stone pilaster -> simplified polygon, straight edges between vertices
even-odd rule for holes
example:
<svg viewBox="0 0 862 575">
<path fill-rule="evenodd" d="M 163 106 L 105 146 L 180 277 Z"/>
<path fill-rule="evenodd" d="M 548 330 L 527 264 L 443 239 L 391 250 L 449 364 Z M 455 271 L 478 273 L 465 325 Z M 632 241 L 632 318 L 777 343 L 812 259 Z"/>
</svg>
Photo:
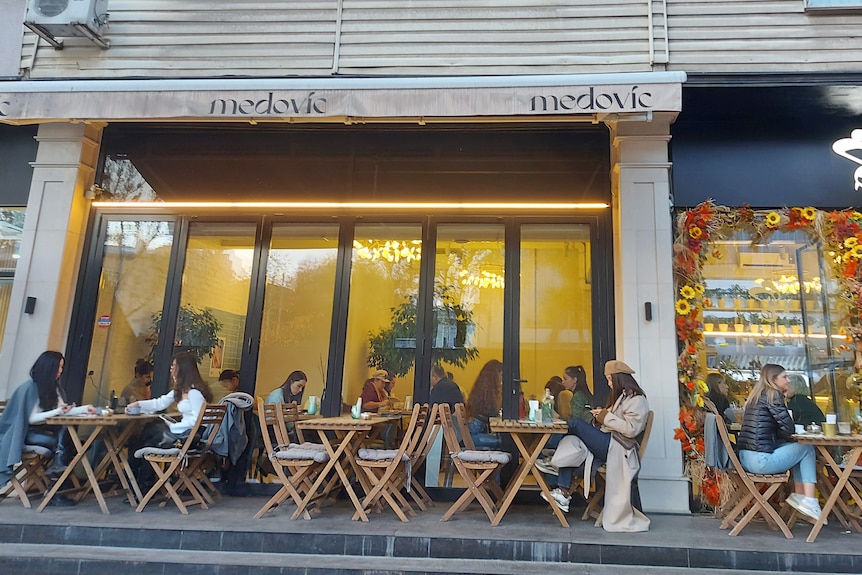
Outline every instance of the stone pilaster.
<svg viewBox="0 0 862 575">
<path fill-rule="evenodd" d="M 30 367 L 41 352 L 47 349 L 64 350 L 69 327 L 90 200 L 84 197 L 85 190 L 92 184 L 100 147 L 101 127 L 82 123 L 51 123 L 41 125 L 36 137 L 39 144 L 28 201 L 19 259 L 14 280 L 0 361 L 0 396 L 8 397 L 15 388 L 27 379 Z M 27 297 L 35 297 L 37 301 L 33 315 L 23 313 Z"/>
<path fill-rule="evenodd" d="M 622 121 L 611 124 L 612 183 L 614 230 L 614 264 L 617 356 L 635 369 L 635 376 L 646 392 L 655 417 L 652 432 L 641 470 L 639 482 L 645 511 L 682 513 L 689 512 L 688 482 L 684 477 L 680 444 L 673 439 L 673 429 L 677 426 L 679 401 L 677 384 L 674 298 L 672 270 L 672 224 L 670 197 L 670 163 L 668 157 L 671 124 L 676 116 L 672 114 L 655 114 L 650 122 Z M 647 321 L 645 304 L 651 305 L 652 319 Z"/>
</svg>

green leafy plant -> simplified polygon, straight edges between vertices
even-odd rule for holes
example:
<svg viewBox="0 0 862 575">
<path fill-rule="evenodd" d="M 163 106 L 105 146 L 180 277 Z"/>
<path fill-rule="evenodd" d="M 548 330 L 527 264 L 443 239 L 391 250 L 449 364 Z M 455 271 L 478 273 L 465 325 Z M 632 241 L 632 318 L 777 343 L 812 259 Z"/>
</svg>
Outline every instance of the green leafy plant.
<svg viewBox="0 0 862 575">
<path fill-rule="evenodd" d="M 188 351 L 194 354 L 199 364 L 207 356 L 212 354 L 212 348 L 218 343 L 218 334 L 222 327 L 220 322 L 210 311 L 198 309 L 191 306 L 182 306 L 178 313 L 177 326 L 174 347 L 175 351 Z M 152 324 L 150 332 L 146 338 L 146 342 L 150 345 L 150 353 L 148 359 L 153 360 L 162 322 L 162 311 L 152 315 Z"/>
<path fill-rule="evenodd" d="M 390 325 L 375 333 L 369 332 L 369 354 L 367 359 L 368 367 L 389 370 L 399 377 L 403 377 L 412 368 L 415 357 L 415 347 L 417 303 L 415 298 L 409 297 L 403 303 L 391 309 L 392 316 Z M 431 355 L 432 363 L 449 364 L 458 367 L 462 367 L 479 356 L 479 349 L 467 346 L 468 333 L 473 326 L 472 313 L 455 302 L 451 294 L 452 287 L 444 287 L 437 290 L 433 312 L 433 323 L 435 327 L 435 342 L 432 346 Z"/>
</svg>

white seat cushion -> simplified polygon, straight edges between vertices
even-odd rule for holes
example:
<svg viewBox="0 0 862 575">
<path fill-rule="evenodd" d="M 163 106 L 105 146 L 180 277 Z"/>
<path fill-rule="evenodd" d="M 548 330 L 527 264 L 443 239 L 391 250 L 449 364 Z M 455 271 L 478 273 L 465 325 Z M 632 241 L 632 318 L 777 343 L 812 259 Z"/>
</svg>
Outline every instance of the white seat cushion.
<svg viewBox="0 0 862 575">
<path fill-rule="evenodd" d="M 511 459 L 511 454 L 502 451 L 482 450 L 467 450 L 449 454 L 454 458 L 458 458 L 465 462 L 482 463 L 490 463 L 507 464 Z"/>
<path fill-rule="evenodd" d="M 319 463 L 324 463 L 330 459 L 329 455 L 325 450 L 309 449 L 303 447 L 296 444 L 291 444 L 291 447 L 277 451 L 273 455 L 273 459 L 286 460 L 312 460 Z"/>
<path fill-rule="evenodd" d="M 395 458 L 399 450 L 389 449 L 375 449 L 361 448 L 358 452 L 358 457 L 361 459 L 378 461 L 383 460 L 391 460 Z M 409 458 L 405 452 L 400 460 L 408 462 Z"/>
<path fill-rule="evenodd" d="M 32 452 L 44 457 L 51 455 L 54 452 L 50 449 L 42 446 L 36 445 L 23 445 L 23 452 Z"/>
<path fill-rule="evenodd" d="M 181 453 L 181 448 L 167 448 L 147 447 L 136 450 L 133 457 L 138 458 L 143 458 L 147 455 L 168 456 L 175 456 Z"/>
</svg>

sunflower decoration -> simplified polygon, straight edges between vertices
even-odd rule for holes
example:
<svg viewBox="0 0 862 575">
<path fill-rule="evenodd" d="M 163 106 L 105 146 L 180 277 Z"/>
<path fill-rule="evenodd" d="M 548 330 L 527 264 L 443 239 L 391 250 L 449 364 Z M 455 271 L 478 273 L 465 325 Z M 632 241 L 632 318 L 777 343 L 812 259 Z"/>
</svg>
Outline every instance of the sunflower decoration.
<svg viewBox="0 0 862 575">
<path fill-rule="evenodd" d="M 771 229 L 776 229 L 781 222 L 781 217 L 776 211 L 772 211 L 767 213 L 765 219 L 766 226 Z"/>
<path fill-rule="evenodd" d="M 697 295 L 696 290 L 692 287 L 687 285 L 680 288 L 680 295 L 686 300 L 691 300 Z"/>
<path fill-rule="evenodd" d="M 843 317 L 837 321 L 845 327 L 855 349 L 862 350 L 862 211 L 845 211 L 821 212 L 811 206 L 787 208 L 776 210 L 754 210 L 747 204 L 739 208 L 718 206 L 710 200 L 678 215 L 673 262 L 678 298 L 675 303 L 675 325 L 680 346 L 678 358 L 678 376 L 681 409 L 679 415 L 680 427 L 675 430 L 675 437 L 682 445 L 686 463 L 685 473 L 700 490 L 710 504 L 722 504 L 733 489 L 733 483 L 725 480 L 720 470 L 706 468 L 703 447 L 703 399 L 708 390 L 706 385 L 700 305 L 704 294 L 703 268 L 709 258 L 719 259 L 722 253 L 711 241 L 741 232 L 750 234 L 753 240 L 767 240 L 770 232 L 801 230 L 814 240 L 822 242 L 827 258 L 842 289 L 839 300 Z"/>
</svg>

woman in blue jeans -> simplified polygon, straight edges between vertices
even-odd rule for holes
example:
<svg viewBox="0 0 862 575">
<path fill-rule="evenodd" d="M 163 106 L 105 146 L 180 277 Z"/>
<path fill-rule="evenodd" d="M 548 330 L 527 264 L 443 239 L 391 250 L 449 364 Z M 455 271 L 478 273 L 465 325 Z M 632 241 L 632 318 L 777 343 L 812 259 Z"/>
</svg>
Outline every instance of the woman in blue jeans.
<svg viewBox="0 0 862 575">
<path fill-rule="evenodd" d="M 779 474 L 790 470 L 794 481 L 794 493 L 787 498 L 787 503 L 801 513 L 816 520 L 820 518 L 821 511 L 819 503 L 815 497 L 816 461 L 814 447 L 793 442 L 791 437 L 794 432 L 794 423 L 785 405 L 785 396 L 791 383 L 784 368 L 775 364 L 765 364 L 761 370 L 760 379 L 750 393 L 746 401 L 742 425 L 737 441 L 740 462 L 748 472 L 760 474 Z"/>
</svg>

